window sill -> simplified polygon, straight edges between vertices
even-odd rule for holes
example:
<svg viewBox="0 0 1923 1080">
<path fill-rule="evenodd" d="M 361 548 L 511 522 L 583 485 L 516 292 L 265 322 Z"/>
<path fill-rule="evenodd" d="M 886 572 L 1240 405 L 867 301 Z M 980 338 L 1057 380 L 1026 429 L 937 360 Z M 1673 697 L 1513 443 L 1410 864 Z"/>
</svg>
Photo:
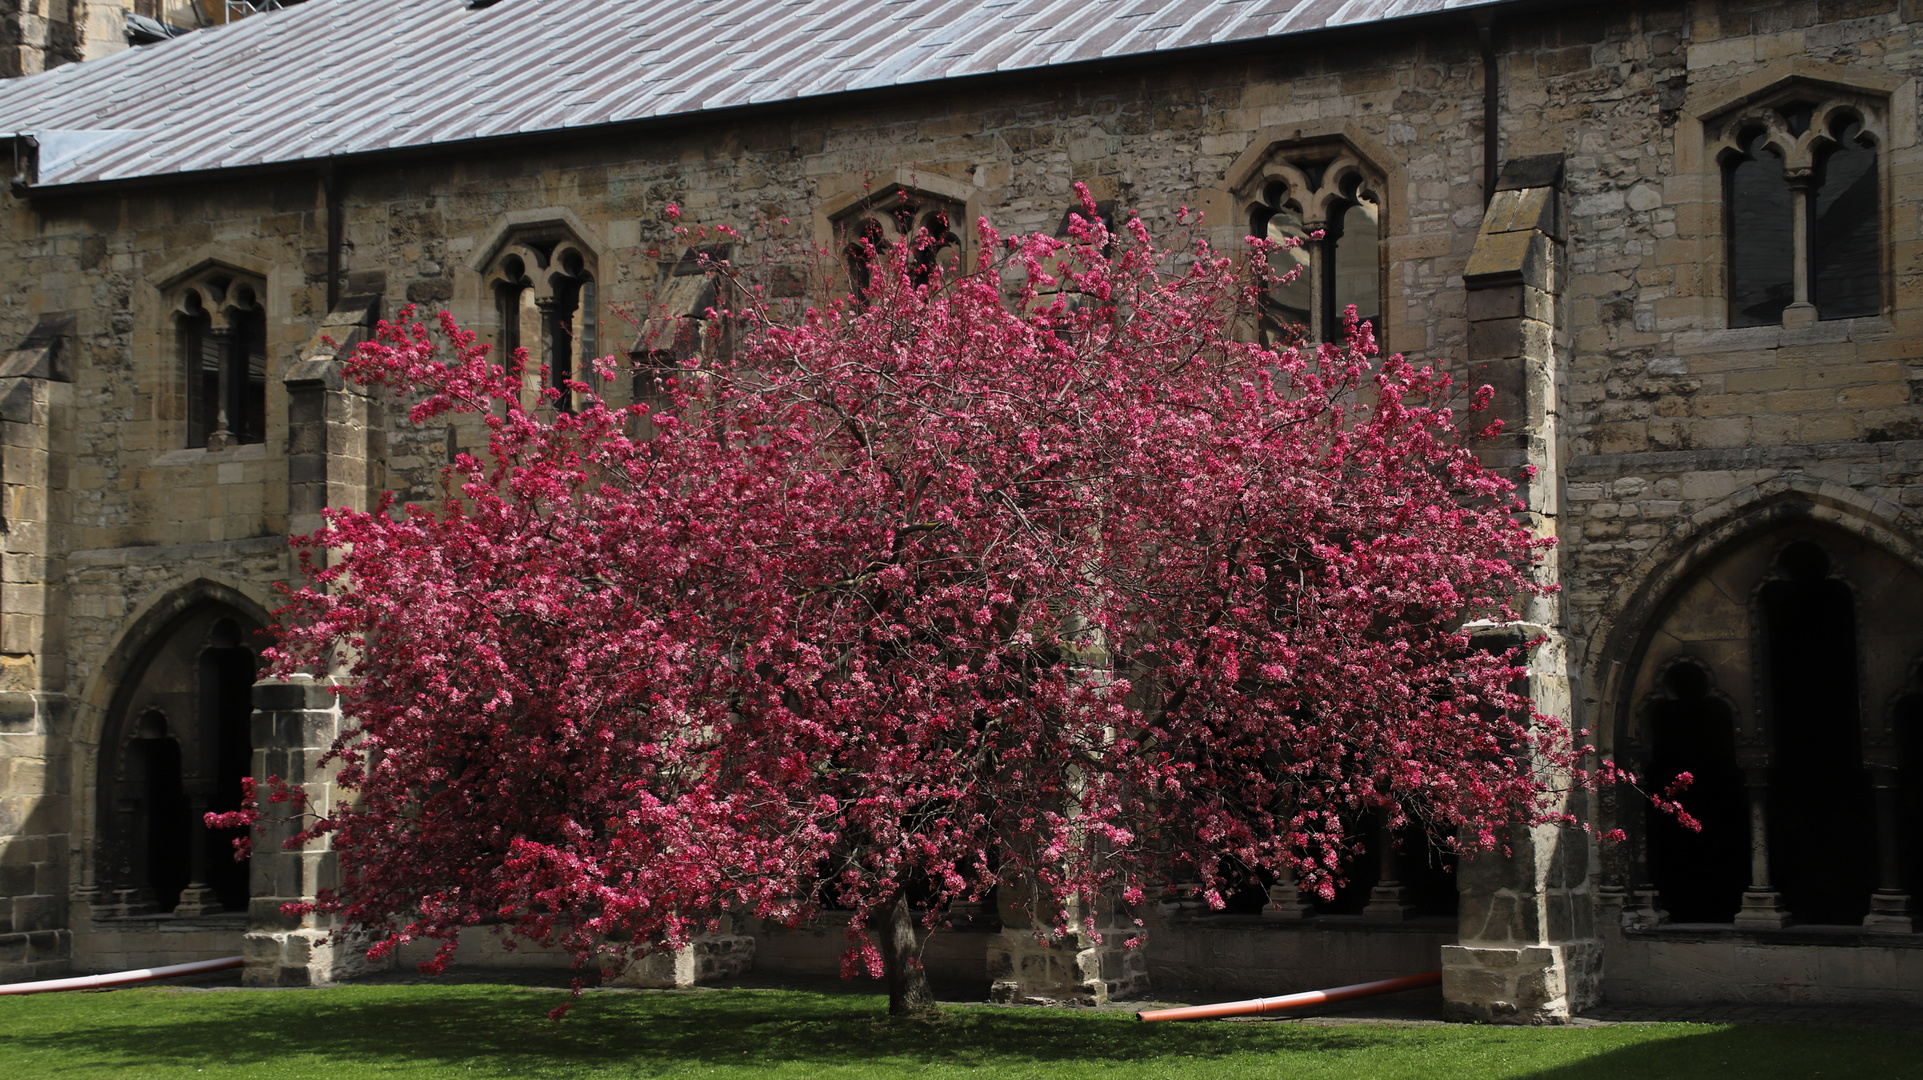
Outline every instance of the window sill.
<svg viewBox="0 0 1923 1080">
<path fill-rule="evenodd" d="M 152 459 L 151 464 L 155 466 L 170 466 L 212 464 L 267 459 L 266 442 L 239 445 L 225 450 L 210 450 L 203 448 L 186 448 L 161 452 Z"/>
<path fill-rule="evenodd" d="M 1898 933 L 1869 931 L 1860 926 L 1838 925 L 1793 926 L 1780 929 L 1739 929 L 1731 924 L 1701 923 L 1667 923 L 1654 928 L 1624 929 L 1625 939 L 1676 944 L 1726 943 L 1748 945 L 1818 946 L 1841 947 L 1881 947 L 1923 950 L 1923 933 Z"/>
<path fill-rule="evenodd" d="M 1894 335 L 1896 331 L 1890 319 L 1882 316 L 1821 320 L 1809 327 L 1793 329 L 1777 325 L 1708 329 L 1678 333 L 1675 344 L 1679 351 L 1718 351 L 1761 350 L 1810 345 L 1840 344 L 1853 341 L 1874 340 Z"/>
</svg>

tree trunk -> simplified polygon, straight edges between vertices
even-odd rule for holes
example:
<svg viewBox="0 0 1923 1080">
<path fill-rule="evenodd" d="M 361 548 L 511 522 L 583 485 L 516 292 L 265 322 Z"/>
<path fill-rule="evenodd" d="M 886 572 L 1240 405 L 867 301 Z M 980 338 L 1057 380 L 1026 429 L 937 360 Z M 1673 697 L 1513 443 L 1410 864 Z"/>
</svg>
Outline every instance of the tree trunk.
<svg viewBox="0 0 1923 1080">
<path fill-rule="evenodd" d="M 934 1012 L 937 1006 L 926 972 L 922 965 L 916 939 L 914 920 L 905 892 L 897 894 L 888 913 L 876 928 L 889 995 L 889 1013 L 893 1016 L 907 1016 Z"/>
</svg>

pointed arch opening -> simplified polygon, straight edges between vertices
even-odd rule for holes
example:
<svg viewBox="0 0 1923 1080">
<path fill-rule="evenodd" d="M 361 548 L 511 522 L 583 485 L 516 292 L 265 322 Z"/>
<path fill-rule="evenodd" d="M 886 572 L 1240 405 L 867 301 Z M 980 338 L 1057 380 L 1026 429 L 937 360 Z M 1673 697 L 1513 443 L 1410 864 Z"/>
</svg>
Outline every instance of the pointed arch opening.
<svg viewBox="0 0 1923 1080">
<path fill-rule="evenodd" d="M 194 916 L 246 910 L 249 897 L 248 866 L 232 857 L 231 834 L 214 832 L 201 823 L 204 814 L 238 809 L 243 778 L 253 774 L 252 691 L 257 674 L 263 619 L 233 604 L 204 598 L 185 606 L 151 635 L 127 665 L 107 710 L 98 759 L 99 836 L 95 864 L 101 889 L 120 915 L 172 914 Z"/>
<path fill-rule="evenodd" d="M 1863 535 L 1812 519 L 1776 514 L 1770 526 L 1735 536 L 1705 555 L 1656 610 L 1634 653 L 1632 685 L 1615 740 L 1617 757 L 1658 789 L 1684 771 L 1694 777 L 1683 804 L 1703 825 L 1698 834 L 1639 804 L 1621 824 L 1633 834 L 1629 889 L 1654 895 L 1675 923 L 1731 923 L 1745 929 L 1808 925 L 1852 925 L 1874 930 L 1910 931 L 1915 880 L 1906 833 L 1918 826 L 1905 815 L 1923 812 L 1923 754 L 1912 755 L 1908 735 L 1923 696 L 1910 667 L 1923 648 L 1923 571 Z"/>
</svg>

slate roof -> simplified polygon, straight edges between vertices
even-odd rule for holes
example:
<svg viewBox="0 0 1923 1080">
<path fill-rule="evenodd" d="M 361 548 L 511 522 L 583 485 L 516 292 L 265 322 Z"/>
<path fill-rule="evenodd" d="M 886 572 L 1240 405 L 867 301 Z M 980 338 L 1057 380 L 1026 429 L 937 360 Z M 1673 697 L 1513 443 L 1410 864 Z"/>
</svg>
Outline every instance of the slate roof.
<svg viewBox="0 0 1923 1080">
<path fill-rule="evenodd" d="M 677 115 L 1304 33 L 1501 3 L 1506 0 L 499 0 L 471 8 L 468 0 L 310 0 L 297 6 L 0 84 L 0 133 L 35 135 L 41 146 L 36 186 L 86 183 L 296 161 Z"/>
</svg>

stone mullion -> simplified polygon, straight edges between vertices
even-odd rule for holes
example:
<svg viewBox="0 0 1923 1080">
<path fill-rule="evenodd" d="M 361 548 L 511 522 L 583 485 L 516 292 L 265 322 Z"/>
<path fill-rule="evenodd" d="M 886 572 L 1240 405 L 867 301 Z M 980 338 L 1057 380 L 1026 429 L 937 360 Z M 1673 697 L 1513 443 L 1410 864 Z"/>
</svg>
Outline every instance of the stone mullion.
<svg viewBox="0 0 1923 1080">
<path fill-rule="evenodd" d="M 1315 342 L 1330 342 L 1334 327 L 1330 327 L 1327 306 L 1332 289 L 1331 277 L 1333 261 L 1331 257 L 1332 245 L 1325 235 L 1324 239 L 1303 241 L 1312 254 L 1309 268 L 1310 288 L 1310 339 Z M 1304 226 L 1308 232 L 1327 227 L 1321 223 L 1311 224 L 1305 221 Z"/>
<path fill-rule="evenodd" d="M 1792 301 L 1783 312 L 1783 326 L 1790 328 L 1804 328 L 1814 325 L 1818 314 L 1811 300 L 1810 254 L 1813 190 L 1812 170 L 1806 167 L 1787 170 L 1787 175 L 1791 196 L 1792 266 Z"/>
<path fill-rule="evenodd" d="M 237 442 L 232 430 L 232 413 L 235 409 L 235 348 L 239 340 L 230 327 L 212 327 L 205 332 L 208 341 L 214 343 L 214 351 L 219 358 L 217 372 L 216 413 L 213 430 L 208 436 L 206 448 L 211 451 L 230 449 Z"/>
</svg>

